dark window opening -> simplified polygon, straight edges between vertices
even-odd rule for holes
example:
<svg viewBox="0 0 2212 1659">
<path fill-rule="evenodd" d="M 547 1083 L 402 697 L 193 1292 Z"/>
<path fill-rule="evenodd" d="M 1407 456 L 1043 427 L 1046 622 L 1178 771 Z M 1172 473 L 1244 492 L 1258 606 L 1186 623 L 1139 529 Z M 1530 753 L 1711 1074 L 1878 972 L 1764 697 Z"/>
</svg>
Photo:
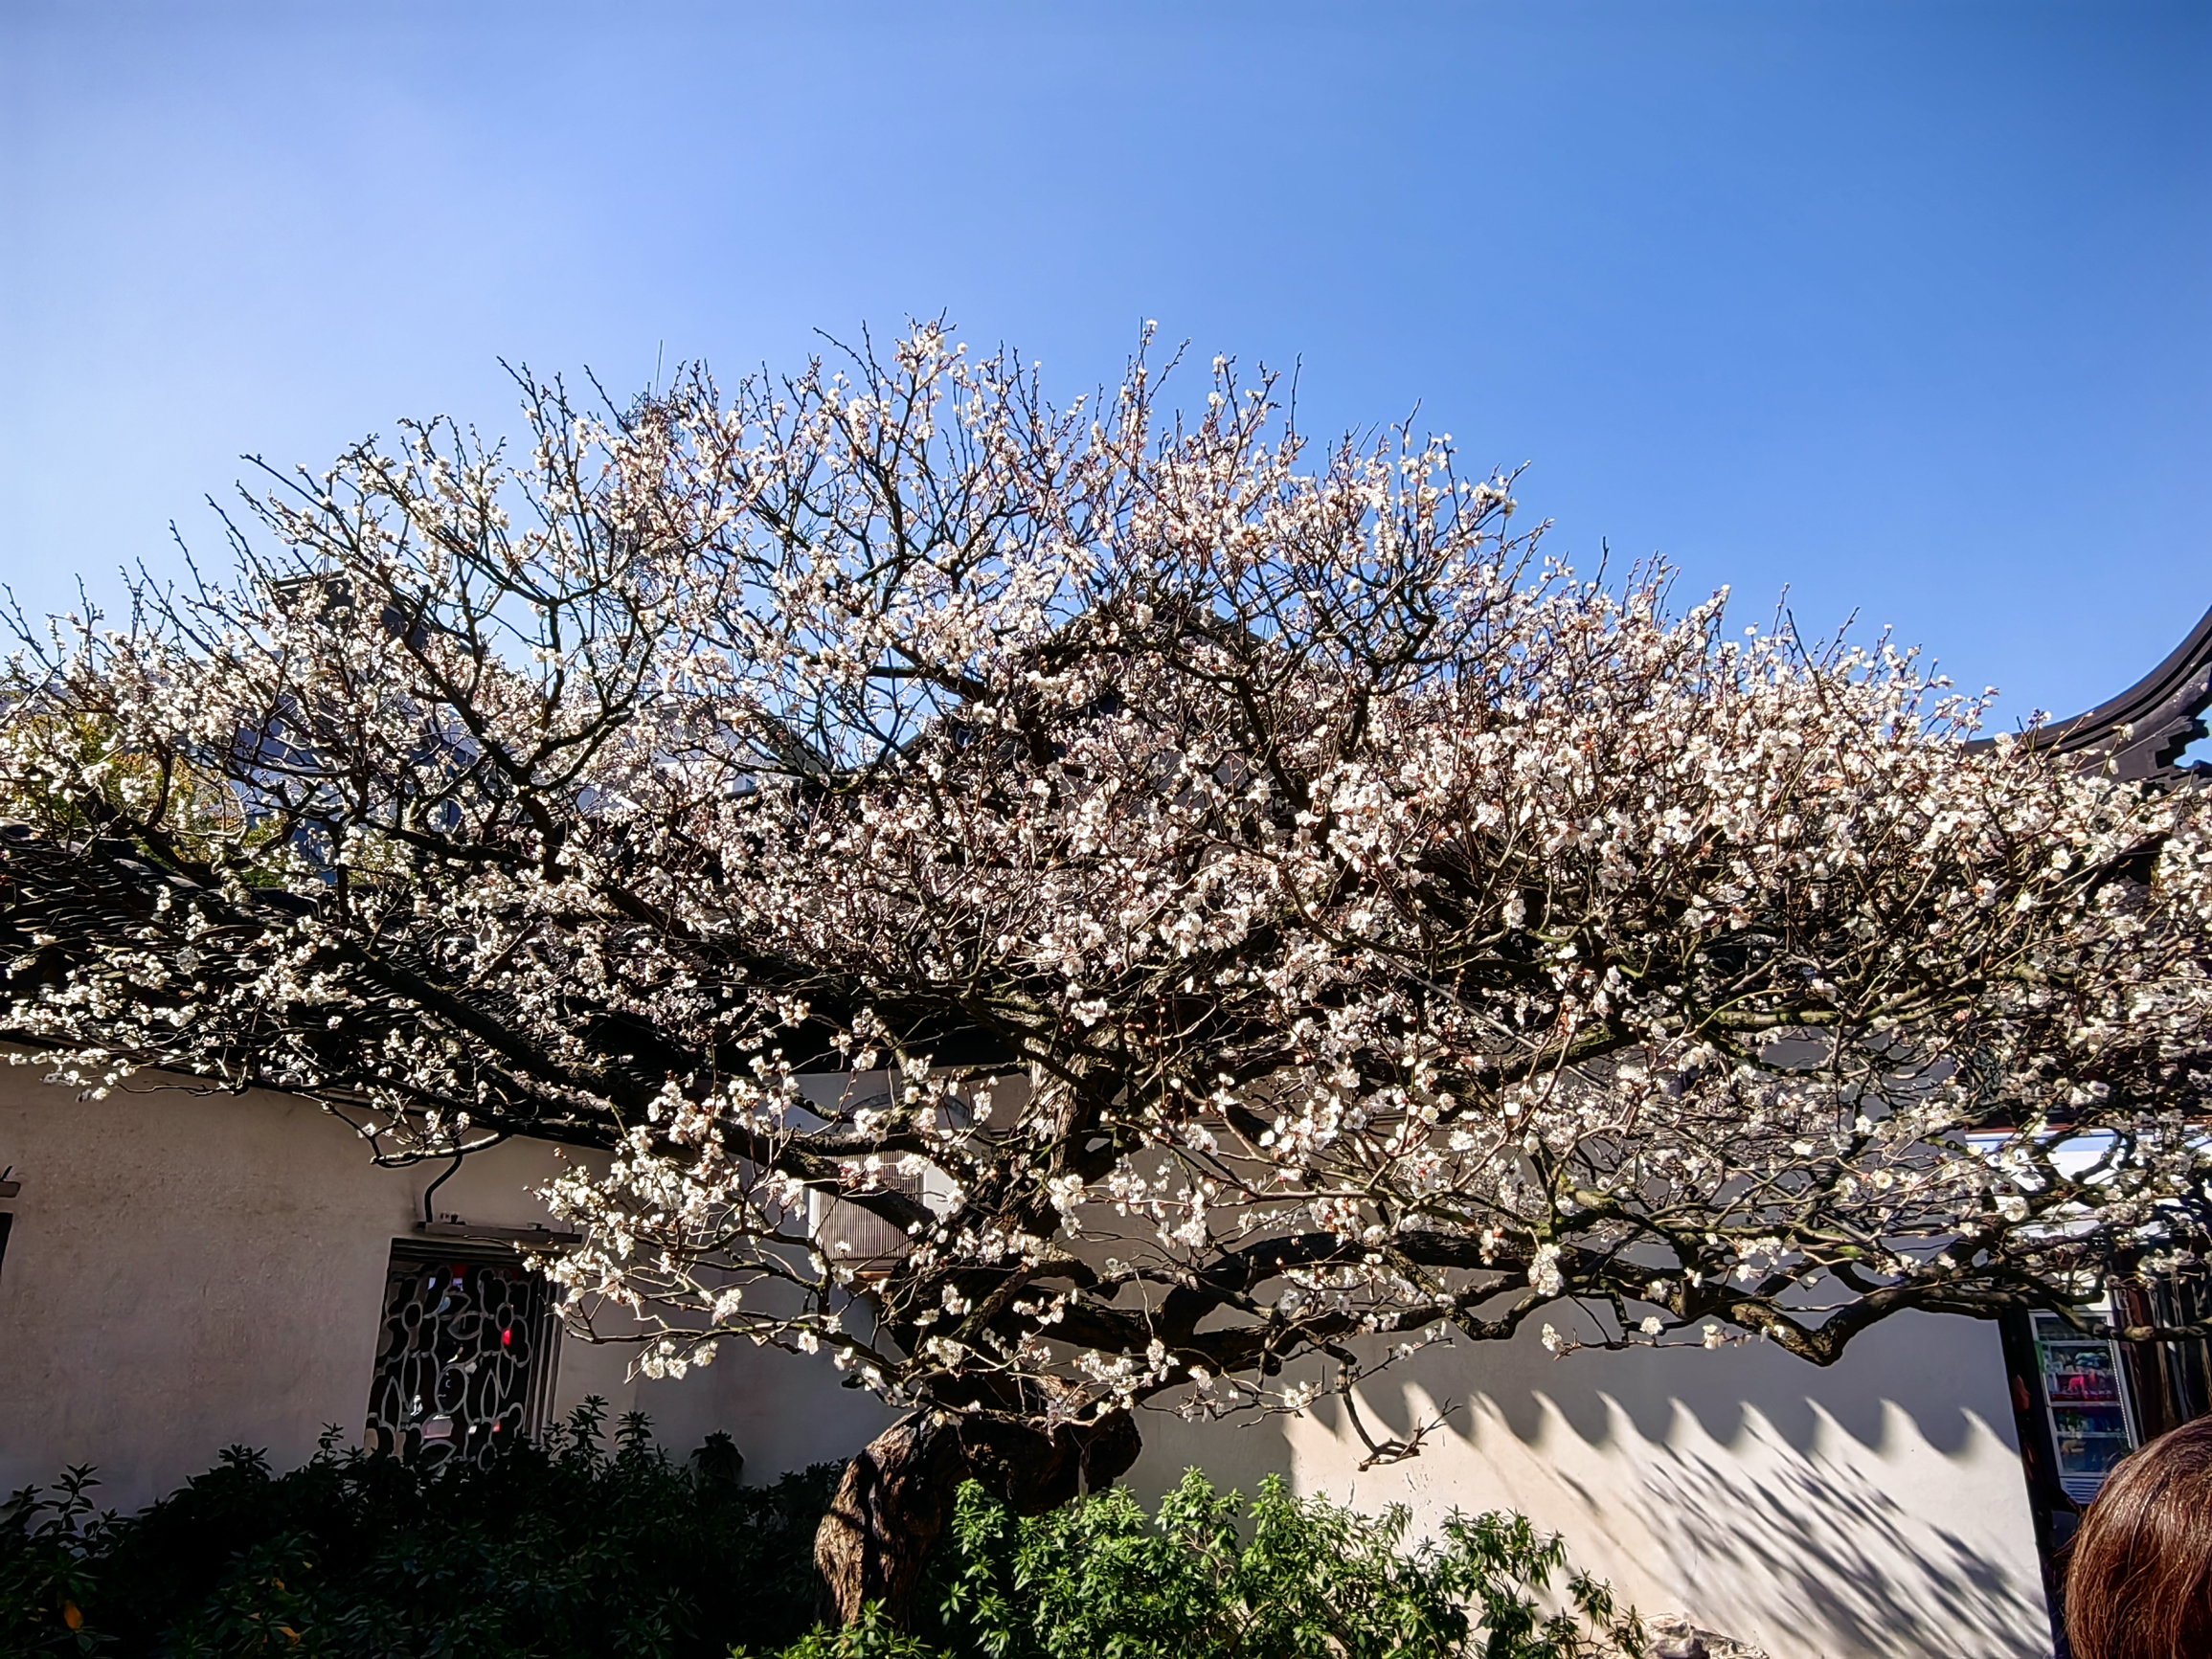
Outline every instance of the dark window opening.
<svg viewBox="0 0 2212 1659">
<path fill-rule="evenodd" d="M 559 1334 L 548 1285 L 509 1252 L 395 1241 L 388 1271 L 364 1443 L 368 1449 L 432 1468 L 458 1460 L 482 1464 L 541 1430 L 550 1399 Z"/>
<path fill-rule="evenodd" d="M 2212 1354 L 2203 1340 L 2128 1344 L 2119 1345 L 2142 1440 L 2149 1441 L 2212 1411 Z M 2212 1274 L 2200 1260 L 2164 1273 L 2139 1275 L 2115 1282 L 2112 1289 L 2117 1317 L 2123 1325 L 2187 1326 L 2212 1319 Z"/>
</svg>

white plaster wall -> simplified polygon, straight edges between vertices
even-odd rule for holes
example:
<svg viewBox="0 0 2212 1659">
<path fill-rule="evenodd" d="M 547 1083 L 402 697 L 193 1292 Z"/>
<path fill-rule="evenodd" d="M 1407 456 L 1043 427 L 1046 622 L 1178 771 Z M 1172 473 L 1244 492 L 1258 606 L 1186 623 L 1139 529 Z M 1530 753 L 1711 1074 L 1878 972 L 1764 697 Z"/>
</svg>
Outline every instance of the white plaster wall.
<svg viewBox="0 0 2212 1659">
<path fill-rule="evenodd" d="M 1283 1473 L 1295 1490 L 1372 1510 L 1404 1502 L 1424 1533 L 1455 1510 L 1516 1509 L 1567 1536 L 1572 1558 L 1646 1613 L 1686 1612 L 1702 1625 L 1760 1644 L 1776 1659 L 2047 1659 L 2052 1648 L 1995 1328 L 1963 1320 L 1906 1315 L 1864 1334 L 1837 1366 L 1817 1370 L 1766 1346 L 1549 1357 L 1536 1338 L 1430 1349 L 1361 1391 L 1370 1433 L 1401 1436 L 1441 1415 L 1419 1458 L 1362 1472 L 1365 1448 L 1331 1400 L 1306 1417 L 1190 1425 L 1164 1412 L 1143 1414 L 1144 1453 L 1126 1480 L 1149 1505 L 1191 1465 L 1249 1494 L 1267 1472 Z M 829 1363 L 734 1347 L 710 1372 L 749 1459 L 748 1478 L 850 1453 L 893 1414 L 838 1384 Z"/>
<path fill-rule="evenodd" d="M 1145 1452 L 1129 1480 L 1148 1501 L 1192 1463 L 1248 1492 L 1266 1472 L 1365 1509 L 1404 1501 L 1427 1528 L 1454 1509 L 1516 1508 L 1567 1536 L 1575 1558 L 1645 1611 L 1680 1611 L 1793 1659 L 2041 1659 L 2050 1644 L 1995 1330 L 1967 1321 L 1912 1317 L 1874 1329 L 1825 1372 L 1755 1345 L 1711 1353 L 1578 1354 L 1554 1362 L 1534 1339 L 1432 1350 L 1369 1385 L 1361 1398 L 1376 1427 L 1399 1435 L 1451 1406 L 1418 1460 L 1361 1472 L 1362 1446 L 1330 1402 L 1304 1419 L 1198 1427 L 1147 1412 Z M 105 1505 L 132 1509 L 205 1468 L 230 1443 L 264 1447 L 281 1468 L 305 1459 L 326 1422 L 359 1436 L 391 1243 L 411 1233 L 437 1166 L 383 1172 L 344 1126 L 305 1104 L 275 1095 L 200 1098 L 168 1089 L 88 1102 L 38 1083 L 31 1067 L 0 1067 L 0 1158 L 23 1184 L 0 1281 L 0 1490 L 48 1481 L 67 1463 L 99 1464 Z M 592 1392 L 652 1414 L 662 1443 L 681 1455 L 715 1427 L 734 1433 L 754 1481 L 848 1455 L 894 1417 L 869 1395 L 842 1388 L 825 1356 L 804 1360 L 737 1343 L 681 1382 L 626 1381 L 628 1350 L 568 1342 L 559 1362 L 559 1409 Z M 518 1141 L 472 1158 L 438 1192 L 437 1208 L 480 1223 L 520 1225 L 547 1219 L 530 1191 L 555 1168 L 552 1147 Z"/>
<path fill-rule="evenodd" d="M 1401 1436 L 1441 1415 L 1419 1458 L 1362 1472 L 1366 1449 L 1333 1400 L 1308 1416 L 1252 1427 L 1192 1425 L 1148 1413 L 1145 1451 L 1129 1481 L 1148 1502 L 1191 1464 L 1248 1492 L 1267 1471 L 1284 1472 L 1295 1489 L 1371 1510 L 1403 1502 L 1425 1532 L 1454 1510 L 1517 1509 L 1567 1538 L 1572 1558 L 1646 1613 L 1685 1612 L 1702 1625 L 1763 1646 L 1776 1659 L 2047 1659 L 2052 1646 L 1996 1330 L 1978 1322 L 1908 1314 L 1864 1334 L 1836 1367 L 1817 1370 L 1768 1346 L 1550 1357 L 1535 1338 L 1430 1350 L 1359 1393 L 1370 1433 Z"/>
<path fill-rule="evenodd" d="M 673 1391 L 697 1386 L 713 1390 L 712 1413 L 718 1425 L 730 1432 L 746 1458 L 746 1484 L 771 1485 L 780 1474 L 820 1463 L 846 1461 L 902 1415 L 864 1390 L 846 1389 L 826 1352 L 806 1358 L 773 1350 L 754 1350 L 750 1344 L 724 1345 L 711 1372 L 661 1386 Z"/>
<path fill-rule="evenodd" d="M 202 1097 L 166 1087 L 88 1100 L 38 1082 L 34 1067 L 0 1065 L 0 1166 L 13 1164 L 20 1195 L 0 1204 L 15 1215 L 0 1271 L 0 1490 L 48 1482 L 67 1464 L 98 1465 L 102 1505 L 130 1511 L 211 1465 L 226 1445 L 264 1448 L 279 1468 L 305 1460 L 326 1423 L 355 1444 L 363 1427 L 390 1246 L 420 1219 L 422 1189 L 445 1165 L 382 1171 L 349 1129 L 307 1103 L 274 1094 Z M 437 1193 L 437 1209 L 481 1224 L 525 1225 L 549 1220 L 530 1191 L 556 1168 L 549 1144 L 513 1141 L 469 1159 Z M 562 1412 L 587 1393 L 607 1396 L 614 1410 L 659 1406 L 625 1380 L 628 1350 L 568 1342 L 558 1361 L 555 1404 Z M 711 1401 L 696 1394 L 670 1401 L 687 1431 Z"/>
</svg>

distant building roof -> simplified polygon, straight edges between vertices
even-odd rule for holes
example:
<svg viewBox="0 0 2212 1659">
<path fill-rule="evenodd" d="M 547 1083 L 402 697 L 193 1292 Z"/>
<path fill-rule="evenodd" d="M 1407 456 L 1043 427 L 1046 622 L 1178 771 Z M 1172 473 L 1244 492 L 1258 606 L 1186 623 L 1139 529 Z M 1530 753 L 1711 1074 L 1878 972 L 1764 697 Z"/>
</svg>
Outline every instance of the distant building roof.
<svg viewBox="0 0 2212 1659">
<path fill-rule="evenodd" d="M 2201 717 L 2212 703 L 2212 611 L 2208 611 L 2176 650 L 2135 684 L 2084 713 L 2040 728 L 2035 740 L 2064 754 L 2080 754 L 2086 767 L 2110 762 L 2115 776 L 2121 780 L 2169 782 L 2187 776 L 2212 779 L 2212 765 L 2179 765 L 2182 751 L 2208 731 Z"/>
</svg>

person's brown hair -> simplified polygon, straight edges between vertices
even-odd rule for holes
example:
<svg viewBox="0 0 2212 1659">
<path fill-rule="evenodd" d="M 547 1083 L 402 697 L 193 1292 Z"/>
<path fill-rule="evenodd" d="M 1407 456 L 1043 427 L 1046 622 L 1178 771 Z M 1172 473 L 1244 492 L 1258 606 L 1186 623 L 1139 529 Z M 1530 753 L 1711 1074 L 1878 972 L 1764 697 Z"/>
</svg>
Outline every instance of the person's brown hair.
<svg viewBox="0 0 2212 1659">
<path fill-rule="evenodd" d="M 2065 1627 L 2075 1659 L 2203 1659 L 2212 1654 L 2212 1418 L 2206 1416 L 2170 1432 L 2125 1458 L 2109 1475 L 2068 1548 L 2065 1581 Z"/>
</svg>

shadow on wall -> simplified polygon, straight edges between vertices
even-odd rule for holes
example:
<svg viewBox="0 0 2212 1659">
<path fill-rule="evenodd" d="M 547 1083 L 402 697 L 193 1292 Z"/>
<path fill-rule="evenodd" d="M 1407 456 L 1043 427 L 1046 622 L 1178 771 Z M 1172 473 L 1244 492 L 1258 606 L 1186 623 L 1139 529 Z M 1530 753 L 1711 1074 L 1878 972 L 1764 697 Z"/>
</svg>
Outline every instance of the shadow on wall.
<svg viewBox="0 0 2212 1659">
<path fill-rule="evenodd" d="M 1586 1442 L 1596 1445 L 1619 1432 L 1618 1415 L 1625 1411 L 1643 1439 L 1660 1443 L 1678 1434 L 1677 1413 L 1687 1408 L 1711 1439 L 1731 1444 L 1758 1424 L 1806 1452 L 1841 1431 L 1876 1450 L 1904 1434 L 1948 1455 L 1959 1454 L 1978 1423 L 2016 1450 L 1996 1328 L 1931 1315 L 1906 1315 L 1865 1334 L 1837 1367 L 1819 1371 L 1768 1344 L 1750 1341 L 1715 1352 L 1678 1348 L 1623 1354 L 1583 1350 L 1556 1362 L 1526 1339 L 1510 1344 L 1506 1355 L 1477 1355 L 1463 1346 L 1438 1369 L 1472 1374 L 1524 1441 L 1539 1433 L 1540 1401 L 1555 1408 Z M 1469 1399 L 1466 1382 L 1440 1377 L 1435 1380 L 1456 1398 Z"/>
<path fill-rule="evenodd" d="M 1761 1348 L 1548 1357 L 1534 1341 L 1429 1351 L 1360 1390 L 1370 1433 L 1403 1438 L 1456 1401 L 1416 1460 L 1362 1469 L 1366 1450 L 1333 1401 L 1242 1434 L 1147 1423 L 1147 1453 L 1131 1482 L 1140 1488 L 1190 1461 L 1247 1490 L 1269 1468 L 1289 1468 L 1298 1490 L 1367 1508 L 1408 1503 L 1417 1532 L 1432 1532 L 1452 1510 L 1515 1509 L 1566 1536 L 1574 1558 L 1649 1614 L 1686 1612 L 1701 1624 L 1762 1645 L 1778 1659 L 2048 1659 L 2049 1629 L 1996 1333 L 1969 1322 L 1915 1319 L 1875 1334 L 1836 1367 L 1821 1372 Z"/>
<path fill-rule="evenodd" d="M 1684 1585 L 1693 1604 L 1721 1616 L 1741 1606 L 1743 1580 L 1763 1581 L 1757 1622 L 1770 1629 L 1795 1605 L 1806 1644 L 1823 1652 L 1945 1653 L 1998 1659 L 2046 1659 L 2051 1649 L 2038 1592 L 1951 1527 L 1908 1512 L 1862 1472 L 1817 1452 L 1806 1453 L 1770 1442 L 1771 1454 L 1751 1469 L 1664 1447 L 1639 1472 L 1647 1526 L 1670 1560 L 1668 1577 Z"/>
<path fill-rule="evenodd" d="M 1250 1494 L 1267 1472 L 1288 1473 L 1295 1490 L 1372 1510 L 1407 1503 L 1417 1533 L 1432 1533 L 1452 1510 L 1517 1509 L 1566 1536 L 1574 1559 L 1648 1613 L 1687 1612 L 1704 1625 L 1759 1644 L 1778 1659 L 2048 1659 L 2049 1629 L 1996 1333 L 1967 1321 L 1911 1318 L 1869 1334 L 1840 1365 L 1820 1372 L 1759 1347 L 1551 1359 L 1535 1340 L 1427 1351 L 1360 1391 L 1370 1433 L 1403 1437 L 1458 1401 L 1415 1460 L 1362 1470 L 1366 1451 L 1332 1400 L 1300 1418 L 1206 1425 L 1147 1412 L 1144 1451 L 1127 1483 L 1148 1504 L 1193 1465 Z M 839 1388 L 826 1361 L 743 1350 L 712 1371 L 713 1417 L 734 1431 L 759 1472 L 848 1454 L 896 1413 Z"/>
</svg>

